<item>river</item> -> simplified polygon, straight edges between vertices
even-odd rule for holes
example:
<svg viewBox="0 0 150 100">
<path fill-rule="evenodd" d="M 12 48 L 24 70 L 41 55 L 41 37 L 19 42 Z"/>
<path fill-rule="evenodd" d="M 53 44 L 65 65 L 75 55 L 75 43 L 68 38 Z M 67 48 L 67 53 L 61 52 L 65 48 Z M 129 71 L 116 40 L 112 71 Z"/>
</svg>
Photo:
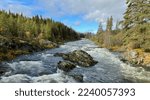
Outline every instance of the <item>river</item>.
<svg viewBox="0 0 150 100">
<path fill-rule="evenodd" d="M 117 83 L 138 82 L 150 82 L 150 72 L 146 71 L 141 67 L 131 67 L 131 66 L 124 63 L 119 59 L 119 55 L 108 50 L 104 48 L 100 48 L 91 41 L 87 39 L 82 39 L 82 40 L 71 42 L 66 43 L 58 48 L 47 50 L 40 52 L 32 53 L 34 54 L 24 55 L 20 56 L 13 60 L 8 62 L 2 62 L 1 66 L 2 66 L 6 67 L 11 69 L 10 70 L 0 77 L 0 82 L 9 83 L 58 83 L 74 83 L 78 82 L 70 75 L 83 75 L 83 82 L 86 83 Z M 57 68 L 57 64 L 58 62 L 64 60 L 60 57 L 54 57 L 55 52 L 56 53 L 66 53 L 71 52 L 75 50 L 80 50 L 80 49 L 85 51 L 91 55 L 98 63 L 92 67 L 86 68 L 85 68 L 78 66 L 74 69 L 71 71 L 67 73 L 65 73 Z"/>
</svg>

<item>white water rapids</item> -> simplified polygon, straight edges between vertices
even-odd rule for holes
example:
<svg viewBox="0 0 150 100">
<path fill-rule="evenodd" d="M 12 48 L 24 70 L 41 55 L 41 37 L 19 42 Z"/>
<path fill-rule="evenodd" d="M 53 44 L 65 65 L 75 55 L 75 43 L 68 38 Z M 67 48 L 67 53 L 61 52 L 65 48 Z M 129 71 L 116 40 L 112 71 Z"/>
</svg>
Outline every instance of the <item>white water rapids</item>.
<svg viewBox="0 0 150 100">
<path fill-rule="evenodd" d="M 82 39 L 82 40 L 71 42 L 66 43 L 58 48 L 43 51 L 28 55 L 24 55 L 20 56 L 12 61 L 8 62 L 4 62 L 1 64 L 3 67 L 7 67 L 11 69 L 6 73 L 0 77 L 0 82 L 13 83 L 38 83 L 36 82 L 43 83 L 56 83 L 54 82 L 63 83 L 73 83 L 78 82 L 70 75 L 83 75 L 83 82 L 88 83 L 96 83 L 100 82 L 101 83 L 106 82 L 104 83 L 111 82 L 115 83 L 118 82 L 150 82 L 150 72 L 146 71 L 142 68 L 131 67 L 131 66 L 126 64 L 119 60 L 119 58 L 117 54 L 111 52 L 104 48 L 100 48 L 94 44 L 94 43 L 89 40 L 85 39 Z M 90 54 L 98 63 L 94 66 L 89 68 L 85 68 L 78 66 L 74 69 L 68 73 L 65 73 L 57 68 L 57 64 L 58 62 L 64 60 L 60 57 L 54 57 L 53 55 L 56 53 L 64 53 L 71 52 L 75 50 L 79 50 L 79 49 L 83 50 Z"/>
</svg>

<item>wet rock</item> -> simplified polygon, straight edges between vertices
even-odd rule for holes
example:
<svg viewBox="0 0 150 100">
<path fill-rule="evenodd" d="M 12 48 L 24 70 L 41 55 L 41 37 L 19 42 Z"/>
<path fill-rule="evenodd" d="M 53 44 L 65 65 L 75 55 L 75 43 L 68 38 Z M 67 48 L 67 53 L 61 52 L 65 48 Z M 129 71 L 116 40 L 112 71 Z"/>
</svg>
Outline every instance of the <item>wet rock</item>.
<svg viewBox="0 0 150 100">
<path fill-rule="evenodd" d="M 130 64 L 134 67 L 141 67 L 148 71 L 150 71 L 150 53 L 145 52 L 139 49 L 137 50 L 132 50 L 124 52 L 121 59 L 120 60 L 126 63 Z"/>
<path fill-rule="evenodd" d="M 78 82 L 83 82 L 83 75 L 70 75 Z"/>
<path fill-rule="evenodd" d="M 128 51 L 123 54 L 123 57 L 126 59 L 136 59 L 138 57 L 138 53 L 136 51 L 130 50 L 132 51 Z"/>
<path fill-rule="evenodd" d="M 75 64 L 71 63 L 73 62 L 67 61 L 60 61 L 58 64 L 58 68 L 66 72 L 68 72 L 72 70 L 76 67 Z"/>
<path fill-rule="evenodd" d="M 1 67 L 0 68 L 0 75 L 3 75 L 6 71 L 6 69 Z"/>
<path fill-rule="evenodd" d="M 40 39 L 39 42 L 40 45 L 45 47 L 46 48 L 53 48 L 59 46 L 57 44 L 53 42 L 48 40 Z"/>
<path fill-rule="evenodd" d="M 98 62 L 94 60 L 93 59 L 89 54 L 84 51 L 80 50 L 76 50 L 67 54 L 59 53 L 55 55 L 57 56 L 61 56 L 63 59 L 68 60 L 79 65 L 83 67 L 89 67 L 94 65 Z"/>
<path fill-rule="evenodd" d="M 138 53 L 135 51 L 130 51 L 129 54 L 129 56 L 133 59 L 137 58 L 138 57 Z"/>
<path fill-rule="evenodd" d="M 6 67 L 4 67 L 0 65 L 0 76 L 4 75 L 5 73 L 11 70 L 10 68 Z"/>
<path fill-rule="evenodd" d="M 142 60 L 143 59 L 137 59 L 138 57 L 138 52 L 137 52 L 133 50 L 125 52 L 124 53 L 122 56 L 121 61 L 126 62 L 128 62 L 132 64 L 140 64 Z"/>
<path fill-rule="evenodd" d="M 0 37 L 0 42 L 1 40 L 0 47 L 0 51 L 4 52 L 3 51 L 6 52 L 4 51 L 11 50 L 18 50 L 19 49 L 20 50 L 32 52 L 41 50 L 42 48 L 36 44 L 29 43 L 28 41 L 25 41 L 18 38 L 10 38 Z"/>
</svg>

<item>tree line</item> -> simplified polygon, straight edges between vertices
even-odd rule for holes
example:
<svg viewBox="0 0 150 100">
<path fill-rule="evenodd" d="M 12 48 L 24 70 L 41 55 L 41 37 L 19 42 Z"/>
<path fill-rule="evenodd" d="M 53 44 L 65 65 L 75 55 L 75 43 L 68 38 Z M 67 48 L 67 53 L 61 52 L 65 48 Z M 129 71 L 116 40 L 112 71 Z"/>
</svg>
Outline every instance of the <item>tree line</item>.
<svg viewBox="0 0 150 100">
<path fill-rule="evenodd" d="M 0 11 L 0 35 L 4 36 L 17 37 L 28 40 L 37 39 L 45 39 L 56 42 L 67 41 L 72 40 L 79 39 L 80 33 L 79 35 L 76 31 L 60 22 L 57 22 L 51 19 L 42 18 L 42 16 L 34 16 L 30 18 L 30 17 L 23 16 L 23 14 L 15 14 L 10 12 L 7 12 L 3 10 L 4 11 Z"/>
<path fill-rule="evenodd" d="M 146 50 L 150 50 L 150 13 L 150 1 L 148 0 L 126 0 L 127 8 L 124 14 L 124 18 L 122 21 L 118 21 L 117 20 L 115 29 L 112 29 L 113 25 L 113 19 L 112 15 L 111 17 L 107 19 L 106 30 L 103 29 L 103 26 L 101 22 L 100 22 L 98 30 L 96 35 L 94 36 L 92 36 L 92 40 L 96 42 L 98 44 L 103 47 L 106 47 L 111 49 L 114 47 L 119 47 L 123 46 L 125 47 L 134 49 L 139 48 Z"/>
</svg>

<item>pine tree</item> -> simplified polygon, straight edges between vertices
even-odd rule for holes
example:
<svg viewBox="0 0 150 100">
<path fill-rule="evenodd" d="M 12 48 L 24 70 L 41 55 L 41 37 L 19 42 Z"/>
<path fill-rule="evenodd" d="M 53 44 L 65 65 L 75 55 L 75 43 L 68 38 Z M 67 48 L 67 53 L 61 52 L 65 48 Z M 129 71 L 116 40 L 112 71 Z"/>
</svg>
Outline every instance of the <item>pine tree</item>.
<svg viewBox="0 0 150 100">
<path fill-rule="evenodd" d="M 117 20 L 115 29 L 118 30 L 119 30 L 119 28 L 120 22 Z"/>
<path fill-rule="evenodd" d="M 8 22 L 8 18 L 7 20 L 8 17 L 5 12 L 2 12 L 0 15 L 0 33 L 4 35 L 9 35 L 9 31 Z"/>
<path fill-rule="evenodd" d="M 19 37 L 23 38 L 25 33 L 25 26 L 26 26 L 24 22 L 25 22 L 23 18 L 20 16 L 17 17 L 17 23 L 16 21 L 17 26 L 16 24 L 17 29 L 16 33 L 17 32 Z"/>
<path fill-rule="evenodd" d="M 127 29 L 133 26 L 134 26 L 145 23 L 149 23 L 150 21 L 150 0 L 127 0 L 126 5 L 127 3 L 127 7 L 128 6 L 124 16 L 124 20 L 125 19 L 123 23 L 124 28 Z"/>
<path fill-rule="evenodd" d="M 100 21 L 99 26 L 97 33 L 98 35 L 102 33 L 103 31 L 103 26 L 101 22 Z"/>
<path fill-rule="evenodd" d="M 50 40 L 51 38 L 51 27 L 49 23 L 48 22 L 45 26 L 44 33 L 44 37 Z"/>
<path fill-rule="evenodd" d="M 111 15 L 111 17 L 107 19 L 107 22 L 106 31 L 111 32 L 112 31 L 113 21 L 113 17 Z"/>
<path fill-rule="evenodd" d="M 14 19 L 12 14 L 11 16 L 10 14 L 8 21 L 9 21 L 8 26 L 9 30 L 9 34 L 13 36 L 18 36 L 17 29 L 17 25 L 15 17 Z"/>
</svg>

